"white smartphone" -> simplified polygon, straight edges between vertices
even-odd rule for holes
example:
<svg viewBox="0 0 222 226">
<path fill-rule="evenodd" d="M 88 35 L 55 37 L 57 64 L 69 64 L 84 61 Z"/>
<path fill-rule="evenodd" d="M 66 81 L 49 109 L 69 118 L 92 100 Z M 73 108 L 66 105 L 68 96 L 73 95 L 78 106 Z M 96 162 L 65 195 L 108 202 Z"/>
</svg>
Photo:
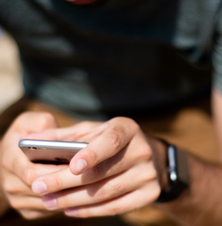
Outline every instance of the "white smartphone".
<svg viewBox="0 0 222 226">
<path fill-rule="evenodd" d="M 19 144 L 20 149 L 24 152 L 29 159 L 30 161 L 42 163 L 64 164 L 68 164 L 74 155 L 80 150 L 88 145 L 88 143 L 80 142 L 57 141 L 48 140 L 21 139 L 23 140 L 20 140 L 18 146 Z"/>
</svg>

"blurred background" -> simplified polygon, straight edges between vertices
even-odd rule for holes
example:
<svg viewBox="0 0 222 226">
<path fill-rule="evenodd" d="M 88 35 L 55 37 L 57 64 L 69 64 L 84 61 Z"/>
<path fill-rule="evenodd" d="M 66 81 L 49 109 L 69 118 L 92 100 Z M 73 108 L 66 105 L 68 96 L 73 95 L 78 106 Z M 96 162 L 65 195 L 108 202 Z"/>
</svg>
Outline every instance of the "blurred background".
<svg viewBox="0 0 222 226">
<path fill-rule="evenodd" d="M 23 95 L 23 91 L 21 77 L 21 69 L 19 64 L 17 47 L 16 46 L 15 42 L 11 38 L 11 37 L 0 28 L 0 113 L 11 104 L 17 100 Z"/>
</svg>

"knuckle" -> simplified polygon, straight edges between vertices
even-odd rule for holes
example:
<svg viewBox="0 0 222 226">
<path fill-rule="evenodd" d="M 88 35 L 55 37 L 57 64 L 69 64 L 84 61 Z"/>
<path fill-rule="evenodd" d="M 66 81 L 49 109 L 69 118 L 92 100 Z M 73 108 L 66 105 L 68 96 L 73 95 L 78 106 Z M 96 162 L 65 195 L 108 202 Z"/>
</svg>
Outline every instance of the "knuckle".
<svg viewBox="0 0 222 226">
<path fill-rule="evenodd" d="M 51 126 L 57 125 L 56 119 L 55 118 L 51 113 L 47 112 L 25 112 L 23 113 L 22 113 L 15 119 L 14 124 L 18 126 L 19 127 L 23 126 L 24 122 L 27 122 L 27 118 L 34 117 L 35 119 L 38 123 L 38 128 L 43 128 L 43 129 L 48 127 Z"/>
<path fill-rule="evenodd" d="M 136 129 L 136 128 L 140 128 L 136 121 L 135 120 L 131 118 L 126 117 L 123 119 L 127 122 L 126 123 L 132 126 Z"/>
<path fill-rule="evenodd" d="M 52 179 L 52 180 L 54 183 L 53 189 L 54 188 L 59 190 L 62 189 L 64 184 L 62 178 L 58 176 L 53 178 Z M 47 185 L 47 180 L 46 183 Z"/>
<path fill-rule="evenodd" d="M 150 187 L 149 186 L 149 191 L 150 191 L 146 197 L 145 200 L 146 204 L 149 204 L 155 201 L 159 197 L 161 192 L 161 188 L 157 180 L 152 180 L 154 181 L 150 183 L 152 183 Z"/>
<path fill-rule="evenodd" d="M 70 200 L 70 198 L 66 196 L 62 197 L 57 199 L 57 207 L 58 209 L 62 209 L 72 206 L 72 200 Z"/>
<path fill-rule="evenodd" d="M 89 210 L 91 209 L 86 209 L 88 208 L 84 209 L 79 209 L 77 212 L 77 217 L 80 218 L 86 218 L 96 216 Z"/>
<path fill-rule="evenodd" d="M 107 210 L 107 215 L 111 216 L 115 216 L 115 215 L 119 214 L 120 208 L 118 206 L 114 206 L 112 205 L 108 207 Z"/>
<path fill-rule="evenodd" d="M 104 172 L 104 167 L 103 163 L 101 163 L 97 165 L 91 169 L 88 173 L 90 174 L 89 177 L 89 179 L 90 177 L 92 181 L 97 180 L 102 177 L 105 171 Z"/>
<path fill-rule="evenodd" d="M 152 161 L 152 166 L 150 170 L 149 168 L 150 178 L 152 179 L 156 179 L 158 176 L 158 174 L 153 162 Z"/>
<path fill-rule="evenodd" d="M 9 200 L 10 204 L 12 208 L 18 210 L 23 208 L 24 207 L 24 203 L 23 205 L 24 202 L 19 202 L 21 201 L 17 200 L 14 198 L 13 200 Z"/>
<path fill-rule="evenodd" d="M 152 151 L 149 145 L 145 144 L 141 144 L 137 149 L 135 153 L 135 161 L 142 161 L 140 160 L 145 161 L 143 160 L 148 161 L 151 159 L 152 155 Z"/>
<path fill-rule="evenodd" d="M 33 220 L 39 218 L 43 218 L 41 217 L 45 216 L 45 214 L 41 212 L 36 211 L 24 210 L 20 210 L 19 212 L 22 217 L 27 220 Z"/>
<path fill-rule="evenodd" d="M 96 198 L 100 201 L 102 201 L 107 200 L 111 198 L 115 198 L 117 196 L 121 195 L 123 191 L 123 185 L 120 183 L 116 183 L 116 182 L 111 180 L 111 181 L 108 182 L 103 186 L 96 192 Z"/>
<path fill-rule="evenodd" d="M 39 122 L 39 126 L 42 128 L 47 128 L 49 126 L 56 124 L 56 122 L 55 118 L 51 113 L 47 112 L 43 112 L 39 114 L 39 120 L 38 118 Z"/>
<path fill-rule="evenodd" d="M 112 131 L 109 135 L 110 142 L 112 147 L 116 150 L 117 150 L 119 149 L 121 145 L 121 141 L 120 134 L 116 132 L 120 129 L 119 128 L 115 128 L 114 131 Z"/>
<path fill-rule="evenodd" d="M 150 146 L 146 144 L 144 145 L 142 145 L 141 148 L 141 157 L 146 160 L 150 160 L 152 156 L 152 151 Z"/>
<path fill-rule="evenodd" d="M 4 169 L 8 169 L 9 165 L 9 161 L 7 156 L 5 155 L 4 154 L 1 158 L 1 168 Z"/>
<path fill-rule="evenodd" d="M 148 183 L 152 180 L 156 179 L 157 177 L 157 172 L 155 168 L 153 167 L 147 167 L 146 173 L 147 171 L 147 173 L 140 174 L 141 179 L 141 183 L 143 184 Z"/>
<path fill-rule="evenodd" d="M 89 158 L 91 162 L 97 162 L 98 158 L 98 155 L 96 151 L 94 150 L 90 150 L 92 151 L 88 152 L 89 154 Z"/>
<path fill-rule="evenodd" d="M 129 125 L 131 128 L 132 129 L 135 131 L 140 130 L 140 126 L 138 124 L 134 119 L 127 117 L 116 117 L 112 119 L 112 120 L 118 124 L 122 124 L 120 123 L 124 122 L 124 124 Z"/>
<path fill-rule="evenodd" d="M 110 138 L 111 144 L 115 149 L 119 149 L 121 147 L 122 143 L 122 137 L 126 137 L 126 136 L 129 132 L 129 131 L 133 133 L 134 134 L 139 133 L 137 132 L 141 131 L 140 127 L 133 119 L 125 117 L 115 117 L 108 122 L 108 126 L 109 124 L 111 128 L 111 130 L 108 136 L 109 140 Z"/>
<path fill-rule="evenodd" d="M 24 219 L 29 220 L 33 220 L 37 218 L 36 214 L 31 213 L 27 211 L 20 211 L 20 213 Z"/>
<path fill-rule="evenodd" d="M 108 188 L 106 194 L 113 197 L 119 195 L 121 195 L 124 189 L 123 188 L 123 184 L 121 183 L 115 183 L 117 182 L 110 180 L 112 181 L 109 181 L 107 185 L 109 186 L 107 186 Z"/>
<path fill-rule="evenodd" d="M 33 112 L 29 111 L 25 111 L 27 112 L 24 112 L 17 116 L 13 123 L 14 124 L 19 126 L 24 125 L 22 124 L 28 120 L 26 119 L 33 115 Z"/>
<path fill-rule="evenodd" d="M 24 112 L 17 116 L 17 118 L 15 120 L 16 123 L 24 120 L 25 119 L 27 119 L 25 118 L 31 114 L 31 112 L 27 112 L 29 111 L 25 112 Z"/>
<path fill-rule="evenodd" d="M 4 191 L 8 194 L 12 194 L 10 195 L 17 194 L 19 192 L 16 186 L 15 186 L 11 183 L 8 181 L 4 181 L 2 187 L 3 185 Z"/>
<path fill-rule="evenodd" d="M 100 188 L 96 193 L 95 196 L 96 200 L 101 201 L 103 201 L 107 199 L 109 195 L 107 190 L 105 189 L 107 188 L 102 188 L 104 187 Z"/>
<path fill-rule="evenodd" d="M 155 187 L 154 185 L 154 189 L 153 192 L 154 190 L 153 195 L 151 199 L 151 202 L 153 202 L 158 199 L 159 195 L 160 197 L 161 189 L 158 183 L 157 182 Z"/>
<path fill-rule="evenodd" d="M 157 175 L 158 177 L 157 172 L 154 168 L 152 170 L 151 168 L 148 176 L 147 174 L 147 181 L 148 181 L 152 180 L 157 179 Z"/>
<path fill-rule="evenodd" d="M 36 178 L 35 173 L 33 169 L 29 167 L 30 168 L 25 168 L 22 173 L 22 179 L 27 185 L 31 186 L 31 185 L 35 179 Z"/>
</svg>

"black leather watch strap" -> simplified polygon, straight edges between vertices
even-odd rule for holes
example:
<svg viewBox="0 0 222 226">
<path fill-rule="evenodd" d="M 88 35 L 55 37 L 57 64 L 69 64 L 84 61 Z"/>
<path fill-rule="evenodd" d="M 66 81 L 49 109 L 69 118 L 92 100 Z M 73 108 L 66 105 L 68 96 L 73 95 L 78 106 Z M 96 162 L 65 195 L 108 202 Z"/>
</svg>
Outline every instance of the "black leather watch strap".
<svg viewBox="0 0 222 226">
<path fill-rule="evenodd" d="M 171 201 L 175 199 L 187 188 L 189 183 L 187 162 L 186 155 L 184 152 L 178 150 L 175 146 L 170 144 L 164 140 L 160 139 L 166 146 L 167 154 L 167 164 L 166 162 L 168 177 L 169 185 L 169 189 L 166 191 L 162 191 L 159 197 L 156 201 L 157 202 L 167 202 Z"/>
</svg>

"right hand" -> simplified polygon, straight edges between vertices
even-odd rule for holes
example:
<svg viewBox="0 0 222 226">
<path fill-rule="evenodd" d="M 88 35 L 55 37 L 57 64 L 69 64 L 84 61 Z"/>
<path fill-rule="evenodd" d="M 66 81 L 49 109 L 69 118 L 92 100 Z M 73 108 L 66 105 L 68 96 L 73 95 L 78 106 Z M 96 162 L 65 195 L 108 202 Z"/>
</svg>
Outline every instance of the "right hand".
<svg viewBox="0 0 222 226">
<path fill-rule="evenodd" d="M 31 185 L 34 180 L 39 177 L 46 174 L 54 172 L 68 166 L 61 165 L 59 166 L 53 165 L 35 164 L 29 161 L 28 159 L 19 148 L 18 145 L 19 140 L 26 137 L 27 135 L 33 133 L 37 133 L 49 129 L 59 127 L 55 119 L 51 114 L 47 113 L 26 112 L 17 117 L 1 140 L 0 149 L 0 189 L 8 201 L 11 207 L 17 210 L 24 218 L 29 219 L 33 219 L 47 216 L 53 214 L 52 211 L 47 211 L 43 206 L 41 196 L 33 193 L 31 189 Z M 50 140 L 50 135 L 46 138 Z"/>
</svg>

